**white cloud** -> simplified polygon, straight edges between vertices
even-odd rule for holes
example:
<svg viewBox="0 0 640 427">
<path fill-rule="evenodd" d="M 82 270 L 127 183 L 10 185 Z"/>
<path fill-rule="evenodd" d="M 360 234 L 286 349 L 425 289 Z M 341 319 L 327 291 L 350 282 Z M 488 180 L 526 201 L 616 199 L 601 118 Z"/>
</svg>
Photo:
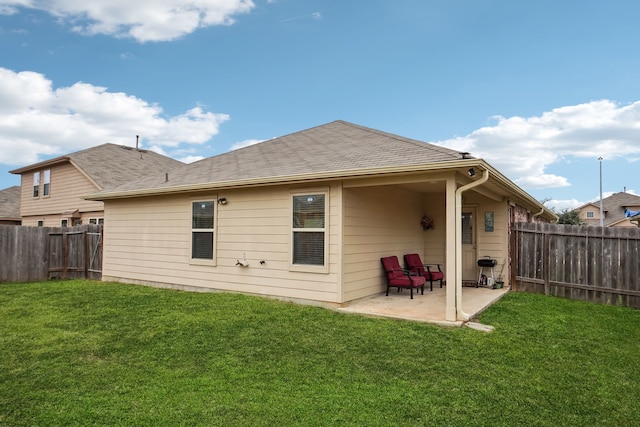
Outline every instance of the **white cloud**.
<svg viewBox="0 0 640 427">
<path fill-rule="evenodd" d="M 249 139 L 234 143 L 230 148 L 230 151 L 236 150 L 242 148 L 250 146 L 264 141 L 265 140 L 255 139 Z"/>
<path fill-rule="evenodd" d="M 89 35 L 102 34 L 124 38 L 133 38 L 140 42 L 175 40 L 200 28 L 218 25 L 230 25 L 234 23 L 236 15 L 250 12 L 255 6 L 252 0 L 135 0 L 51 0 L 47 1 L 33 0 L 0 0 L 0 14 L 15 14 L 22 8 L 43 10 L 58 18 L 74 31 Z"/>
<path fill-rule="evenodd" d="M 0 2 L 0 15 L 13 15 L 17 13 L 19 13 L 18 12 L 17 8 L 13 5 L 19 5 L 19 3 L 14 1 L 4 1 Z"/>
<path fill-rule="evenodd" d="M 466 136 L 438 142 L 436 144 L 471 153 L 473 156 L 483 158 L 525 188 L 551 188 L 571 185 L 566 177 L 546 173 L 546 168 L 557 162 L 568 161 L 572 158 L 591 158 L 596 159 L 600 156 L 610 159 L 618 158 L 637 159 L 640 155 L 640 146 L 637 142 L 640 138 L 640 101 L 626 105 L 619 105 L 607 99 L 578 105 L 557 108 L 538 116 L 526 118 L 520 117 L 495 117 L 497 124 L 481 128 Z"/>
<path fill-rule="evenodd" d="M 108 142 L 131 146 L 135 145 L 137 135 L 141 136 L 141 148 L 154 146 L 154 150 L 164 153 L 164 149 L 177 147 L 182 144 L 203 144 L 218 133 L 220 125 L 229 119 L 229 115 L 206 112 L 199 106 L 173 117 L 165 117 L 161 107 L 126 93 L 109 92 L 106 88 L 80 82 L 68 87 L 54 89 L 51 81 L 41 74 L 29 71 L 16 72 L 0 67 L 0 163 L 19 165 L 37 162 L 44 155 L 60 155 Z"/>
<path fill-rule="evenodd" d="M 184 163 L 189 164 L 201 160 L 205 158 L 203 156 L 199 156 L 191 155 L 189 156 L 183 157 L 176 159 L 183 162 Z"/>
<path fill-rule="evenodd" d="M 558 200 L 552 199 L 545 202 L 544 204 L 546 207 L 551 209 L 558 213 L 567 210 L 572 210 L 578 207 L 583 205 L 584 203 L 575 199 L 563 200 Z"/>
</svg>

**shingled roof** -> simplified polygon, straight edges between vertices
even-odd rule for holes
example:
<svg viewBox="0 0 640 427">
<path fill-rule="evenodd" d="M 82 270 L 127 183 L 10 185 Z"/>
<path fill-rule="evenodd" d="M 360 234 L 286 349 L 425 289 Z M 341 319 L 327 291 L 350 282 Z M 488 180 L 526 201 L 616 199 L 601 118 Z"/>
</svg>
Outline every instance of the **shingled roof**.
<svg viewBox="0 0 640 427">
<path fill-rule="evenodd" d="M 605 217 L 603 221 L 603 226 L 608 226 L 625 218 L 625 211 L 628 207 L 635 211 L 640 207 L 640 196 L 624 192 L 619 192 L 603 199 L 603 210 L 605 213 Z M 585 219 L 585 223 L 589 225 L 599 225 L 599 219 Z M 593 205 L 599 211 L 599 202 L 600 201 L 586 204 L 576 209 L 580 209 L 589 205 Z"/>
<path fill-rule="evenodd" d="M 27 166 L 10 172 L 16 174 L 21 174 L 68 162 L 76 166 L 101 189 L 106 189 L 139 179 L 156 173 L 169 171 L 184 165 L 184 163 L 148 150 L 141 150 L 131 147 L 107 143 L 101 145 Z"/>
<path fill-rule="evenodd" d="M 269 140 L 247 147 L 205 159 L 179 168 L 170 172 L 167 180 L 166 174 L 150 176 L 101 193 L 119 192 L 138 192 L 142 190 L 154 191 L 176 187 L 192 187 L 200 185 L 250 180 L 273 181 L 280 177 L 297 177 L 321 174 L 333 174 L 337 176 L 343 171 L 354 171 L 393 167 L 404 167 L 459 160 L 463 157 L 460 152 L 431 144 L 342 121 L 335 121 L 330 123 Z"/>
<path fill-rule="evenodd" d="M 20 186 L 13 186 L 5 189 L 0 190 L 0 220 L 20 220 Z"/>
</svg>

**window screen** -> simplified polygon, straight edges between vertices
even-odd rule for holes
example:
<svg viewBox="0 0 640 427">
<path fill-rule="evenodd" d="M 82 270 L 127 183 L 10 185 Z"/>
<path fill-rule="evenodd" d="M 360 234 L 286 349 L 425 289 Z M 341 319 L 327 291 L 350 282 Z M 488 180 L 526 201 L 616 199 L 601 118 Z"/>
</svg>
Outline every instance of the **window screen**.
<svg viewBox="0 0 640 427">
<path fill-rule="evenodd" d="M 199 201 L 192 203 L 192 259 L 213 259 L 214 245 L 214 201 Z"/>
<path fill-rule="evenodd" d="M 313 265 L 324 265 L 325 261 L 325 240 L 326 236 L 325 221 L 325 206 L 326 198 L 324 194 L 311 194 L 307 195 L 299 195 L 293 196 L 292 241 L 293 247 L 292 264 Z"/>
<path fill-rule="evenodd" d="M 43 196 L 49 196 L 50 192 L 50 170 L 49 169 L 45 170 L 44 169 L 43 178 Z"/>
<path fill-rule="evenodd" d="M 40 174 L 40 173 L 41 172 L 35 172 L 33 176 L 33 197 L 38 197 L 39 195 Z"/>
</svg>

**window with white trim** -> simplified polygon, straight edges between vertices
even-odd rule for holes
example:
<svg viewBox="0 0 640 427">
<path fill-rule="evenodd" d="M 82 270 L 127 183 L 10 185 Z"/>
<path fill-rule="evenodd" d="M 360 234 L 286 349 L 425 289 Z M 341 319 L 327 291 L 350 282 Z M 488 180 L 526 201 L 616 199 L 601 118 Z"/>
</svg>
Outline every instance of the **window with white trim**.
<svg viewBox="0 0 640 427">
<path fill-rule="evenodd" d="M 100 217 L 96 218 L 89 218 L 89 224 L 96 224 L 103 225 L 104 223 L 104 218 Z"/>
<path fill-rule="evenodd" d="M 68 219 L 62 219 L 61 222 L 61 227 L 66 228 L 68 227 Z"/>
<path fill-rule="evenodd" d="M 297 194 L 292 196 L 292 265 L 325 266 L 326 262 L 326 209 L 327 195 L 323 193 L 315 193 L 311 194 Z"/>
<path fill-rule="evenodd" d="M 192 202 L 192 227 L 191 258 L 199 260 L 213 260 L 214 256 L 214 208 L 215 204 L 214 200 L 205 200 L 203 201 L 196 201 Z"/>
<path fill-rule="evenodd" d="M 43 196 L 46 197 L 50 195 L 50 181 L 51 173 L 50 169 L 47 169 L 43 171 Z"/>
<path fill-rule="evenodd" d="M 595 218 L 595 212 L 593 211 L 587 211 L 586 214 L 586 218 Z"/>
<path fill-rule="evenodd" d="M 33 197 L 35 198 L 39 197 L 39 192 L 40 176 L 40 172 L 38 171 L 39 172 L 34 172 L 33 177 Z"/>
</svg>

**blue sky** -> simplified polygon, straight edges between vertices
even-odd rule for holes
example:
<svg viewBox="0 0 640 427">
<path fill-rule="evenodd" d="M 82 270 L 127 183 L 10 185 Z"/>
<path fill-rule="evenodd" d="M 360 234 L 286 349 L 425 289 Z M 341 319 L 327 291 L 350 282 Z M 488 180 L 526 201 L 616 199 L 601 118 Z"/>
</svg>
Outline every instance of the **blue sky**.
<svg viewBox="0 0 640 427">
<path fill-rule="evenodd" d="M 487 160 L 537 199 L 552 199 L 548 205 L 563 210 L 599 197 L 599 160 L 602 155 L 604 195 L 625 189 L 640 195 L 640 24 L 640 2 L 629 1 L 397 0 L 340 1 L 332 0 L 164 0 L 161 6 L 154 0 L 50 0 L 0 0 L 0 189 L 20 183 L 8 170 L 107 142 L 135 146 L 135 135 L 140 135 L 142 146 L 187 162 L 339 119 L 464 151 Z"/>
</svg>

